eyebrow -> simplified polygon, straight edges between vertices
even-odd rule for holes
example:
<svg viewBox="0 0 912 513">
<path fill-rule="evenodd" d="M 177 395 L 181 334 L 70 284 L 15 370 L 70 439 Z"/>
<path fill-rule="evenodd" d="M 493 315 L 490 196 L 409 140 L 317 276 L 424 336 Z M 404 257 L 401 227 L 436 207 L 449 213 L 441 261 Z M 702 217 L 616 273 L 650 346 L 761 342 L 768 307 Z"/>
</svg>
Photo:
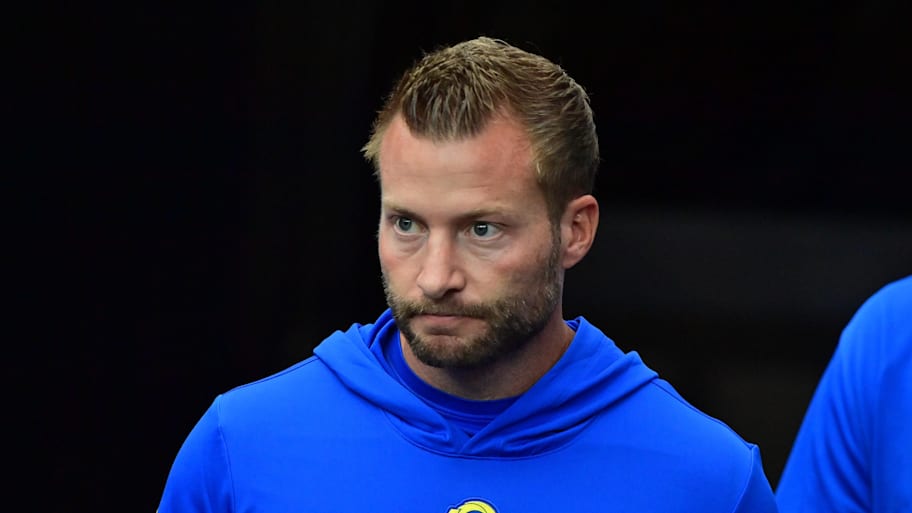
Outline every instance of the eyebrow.
<svg viewBox="0 0 912 513">
<path fill-rule="evenodd" d="M 500 209 L 488 208 L 477 208 L 468 211 L 458 216 L 457 220 L 463 222 L 481 218 L 498 216 L 511 218 L 514 217 L 510 212 Z M 419 221 L 423 221 L 422 216 L 404 207 L 388 202 L 382 202 L 383 209 Z"/>
<path fill-rule="evenodd" d="M 402 207 L 390 202 L 382 201 L 381 204 L 382 210 L 395 213 L 413 219 L 420 220 L 421 218 L 418 214 L 406 208 Z"/>
</svg>

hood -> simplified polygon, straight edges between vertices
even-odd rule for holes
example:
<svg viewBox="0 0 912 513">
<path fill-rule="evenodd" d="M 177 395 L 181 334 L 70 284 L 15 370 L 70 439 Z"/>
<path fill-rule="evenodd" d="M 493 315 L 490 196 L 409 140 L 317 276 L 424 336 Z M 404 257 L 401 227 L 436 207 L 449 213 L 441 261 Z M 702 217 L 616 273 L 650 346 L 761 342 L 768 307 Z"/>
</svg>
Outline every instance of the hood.
<svg viewBox="0 0 912 513">
<path fill-rule="evenodd" d="M 391 376 L 381 350 L 382 341 L 399 335 L 390 311 L 386 310 L 374 324 L 354 324 L 346 332 L 336 332 L 314 349 L 314 353 L 349 390 L 385 412 L 398 431 L 412 442 L 432 451 L 470 457 L 525 457 L 553 450 L 570 442 L 597 415 L 656 378 L 656 373 L 644 365 L 636 352 L 624 353 L 597 328 L 581 316 L 569 322 L 577 333 L 563 356 L 542 378 L 488 425 L 470 437 L 450 423 Z"/>
</svg>

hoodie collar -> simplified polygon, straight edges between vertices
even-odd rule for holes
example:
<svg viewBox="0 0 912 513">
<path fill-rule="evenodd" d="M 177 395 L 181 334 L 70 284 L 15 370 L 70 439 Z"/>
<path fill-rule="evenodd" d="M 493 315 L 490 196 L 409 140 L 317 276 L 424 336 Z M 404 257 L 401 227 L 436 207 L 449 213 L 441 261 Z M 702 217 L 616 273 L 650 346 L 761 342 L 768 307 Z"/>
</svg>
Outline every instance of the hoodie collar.
<svg viewBox="0 0 912 513">
<path fill-rule="evenodd" d="M 635 352 L 623 353 L 607 336 L 581 316 L 569 322 L 576 325 L 576 335 L 559 361 L 527 391 L 490 423 L 471 437 L 453 425 L 404 386 L 394 377 L 382 351 L 384 342 L 398 338 L 399 332 L 388 308 L 373 324 L 354 324 L 345 332 L 336 332 L 315 348 L 314 352 L 346 387 L 366 401 L 383 410 L 396 430 L 410 441 L 431 451 L 470 457 L 526 457 L 560 448 L 571 441 L 599 414 L 655 378 L 657 374 L 645 366 Z"/>
</svg>

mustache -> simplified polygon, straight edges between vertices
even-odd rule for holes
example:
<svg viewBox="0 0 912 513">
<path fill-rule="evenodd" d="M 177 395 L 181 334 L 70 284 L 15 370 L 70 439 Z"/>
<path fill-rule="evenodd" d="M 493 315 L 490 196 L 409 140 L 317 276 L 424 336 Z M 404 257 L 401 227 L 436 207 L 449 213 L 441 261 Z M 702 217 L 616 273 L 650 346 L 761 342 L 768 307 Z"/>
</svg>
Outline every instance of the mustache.
<svg viewBox="0 0 912 513">
<path fill-rule="evenodd" d="M 477 318 L 486 318 L 490 316 L 491 312 L 491 308 L 485 305 L 477 304 L 466 304 L 454 301 L 438 302 L 424 302 L 404 300 L 400 298 L 394 302 L 394 308 L 401 317 L 408 318 L 420 315 L 438 315 L 459 316 Z"/>
</svg>

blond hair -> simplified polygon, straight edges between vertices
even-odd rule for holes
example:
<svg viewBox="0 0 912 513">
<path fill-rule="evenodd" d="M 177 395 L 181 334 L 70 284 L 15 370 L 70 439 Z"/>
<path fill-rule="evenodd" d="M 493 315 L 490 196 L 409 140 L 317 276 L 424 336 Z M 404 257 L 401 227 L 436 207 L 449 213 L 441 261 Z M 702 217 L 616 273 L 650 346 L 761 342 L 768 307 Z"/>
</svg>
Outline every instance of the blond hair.
<svg viewBox="0 0 912 513">
<path fill-rule="evenodd" d="M 401 76 L 375 119 L 369 141 L 361 148 L 364 155 L 379 171 L 379 153 L 381 141 L 392 119 L 400 113 L 413 135 L 437 141 L 459 140 L 478 135 L 493 117 L 504 114 L 519 122 L 530 138 L 537 181 L 545 197 L 551 219 L 556 222 L 571 199 L 592 192 L 599 163 L 598 139 L 587 92 L 558 65 L 543 57 L 515 47 L 502 40 L 481 37 L 437 50 L 424 56 Z"/>
</svg>

